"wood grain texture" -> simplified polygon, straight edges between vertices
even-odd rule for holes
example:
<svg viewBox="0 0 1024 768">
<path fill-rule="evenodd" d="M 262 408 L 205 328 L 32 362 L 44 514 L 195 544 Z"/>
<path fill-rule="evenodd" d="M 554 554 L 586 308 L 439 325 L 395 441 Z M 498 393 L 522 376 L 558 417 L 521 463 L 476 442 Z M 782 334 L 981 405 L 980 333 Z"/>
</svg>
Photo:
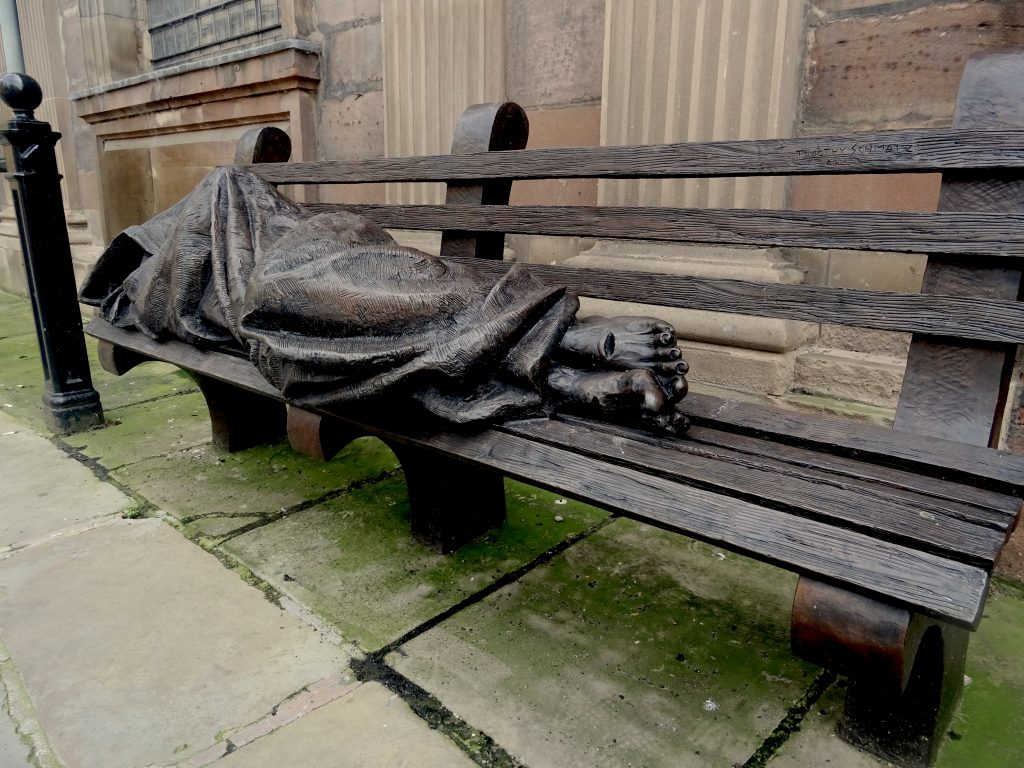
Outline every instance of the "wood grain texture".
<svg viewBox="0 0 1024 768">
<path fill-rule="evenodd" d="M 778 463 L 721 450 L 709 451 L 675 438 L 655 445 L 601 429 L 547 419 L 512 422 L 499 426 L 502 431 L 636 470 L 796 514 L 899 543 L 991 569 L 1006 538 L 1009 521 L 1003 517 L 1001 530 L 988 525 L 992 522 L 968 507 L 941 503 L 913 494 L 894 496 L 865 484 L 806 469 L 803 477 L 791 472 L 781 472 Z"/>
<path fill-rule="evenodd" d="M 463 112 L 456 127 L 452 147 L 453 154 L 463 153 L 520 150 L 525 147 L 528 139 L 528 120 L 525 112 L 517 103 L 507 102 L 472 105 Z M 447 230 L 442 233 L 440 256 L 448 258 L 457 256 L 502 259 L 505 232 L 464 232 Z M 512 180 L 485 179 L 477 181 L 452 182 L 447 185 L 445 205 L 508 205 Z"/>
<path fill-rule="evenodd" d="M 1024 134 L 1019 130 L 998 130 L 923 130 L 887 131 L 766 140 L 603 147 L 551 148 L 481 154 L 460 154 L 407 158 L 380 158 L 355 161 L 299 162 L 254 166 L 250 169 L 272 183 L 285 184 L 375 183 L 379 182 L 566 178 L 683 178 L 773 175 L 918 172 L 978 168 L 1024 168 Z"/>
<path fill-rule="evenodd" d="M 960 481 L 1018 496 L 1024 495 L 1024 456 L 938 438 L 925 438 L 915 434 L 842 419 L 831 418 L 691 393 L 679 407 L 697 423 L 753 435 L 760 435 L 799 445 L 808 445 L 914 471 L 922 474 Z"/>
<path fill-rule="evenodd" d="M 702 426 L 691 426 L 683 438 L 657 436 L 632 427 L 561 413 L 554 418 L 569 425 L 625 438 L 648 448 L 708 456 L 724 461 L 767 469 L 777 474 L 776 482 L 785 483 L 794 478 L 798 482 L 809 480 L 852 490 L 892 503 L 914 507 L 922 505 L 921 509 L 930 515 L 938 514 L 955 519 L 1004 531 L 1012 529 L 1022 503 L 1019 498 L 968 485 L 929 476 L 819 450 Z"/>
<path fill-rule="evenodd" d="M 531 273 L 548 284 L 568 287 L 579 295 L 676 307 L 890 330 L 999 341 L 1024 342 L 1024 303 L 941 296 L 926 296 L 875 291 L 829 288 L 799 284 L 771 284 L 723 279 L 712 279 L 621 270 L 593 269 L 530 264 Z M 477 259 L 470 262 L 477 271 L 496 278 L 512 267 L 511 263 Z"/>
<path fill-rule="evenodd" d="M 303 206 L 310 212 L 346 210 L 361 214 L 388 228 L 419 230 L 453 229 L 495 232 L 756 246 L 796 247 L 960 254 L 971 256 L 996 256 L 1011 260 L 1024 257 L 1024 215 L 973 213 L 927 213 L 796 211 L 610 206 L 478 206 L 418 205 L 344 205 L 321 203 Z M 991 263 L 985 260 L 963 259 L 967 262 Z"/>
<path fill-rule="evenodd" d="M 1013 347 L 945 343 L 916 336 L 912 342 L 894 424 L 895 428 L 980 445 L 998 445 L 999 427 L 1015 354 Z M 1024 128 L 1024 53 L 1017 51 L 973 57 L 967 62 L 958 94 L 954 122 L 955 128 Z M 999 173 L 971 172 L 947 172 L 943 176 L 939 202 L 939 211 L 968 211 L 1013 216 L 1024 212 L 1024 175 L 1018 170 Z M 1021 289 L 1022 275 L 1020 269 L 996 268 L 969 270 L 944 258 L 931 258 L 924 277 L 922 292 L 1016 300 Z"/>
<path fill-rule="evenodd" d="M 687 441 L 709 447 L 721 447 L 739 453 L 768 458 L 790 466 L 792 472 L 800 473 L 816 470 L 865 482 L 877 488 L 885 488 L 895 492 L 903 490 L 932 497 L 943 502 L 950 501 L 976 508 L 997 524 L 1012 527 L 1021 507 L 1021 500 L 1013 496 L 895 468 L 825 452 L 701 426 L 692 426 L 686 435 Z"/>
<path fill-rule="evenodd" d="M 414 434 L 321 409 L 326 414 L 360 430 L 398 443 L 422 447 L 562 492 L 623 514 L 726 547 L 801 573 L 811 574 L 830 582 L 846 584 L 965 626 L 975 626 L 987 586 L 986 570 L 824 523 L 630 469 L 614 466 L 605 461 L 493 430 L 467 434 Z M 135 351 L 258 393 L 281 397 L 244 358 L 199 349 L 176 341 L 159 342 L 95 319 L 87 328 L 89 333 Z"/>
<path fill-rule="evenodd" d="M 104 340 L 153 359 L 169 362 L 187 371 L 192 371 L 222 382 L 235 385 L 249 391 L 283 401 L 280 391 L 267 382 L 247 358 L 198 348 L 176 340 L 156 341 L 140 333 L 115 327 L 103 319 L 94 319 L 85 328 L 86 333 L 95 338 Z"/>
<path fill-rule="evenodd" d="M 683 487 L 669 480 L 493 430 L 472 434 L 438 433 L 411 436 L 358 421 L 373 434 L 393 440 L 404 440 L 498 470 L 510 477 L 541 486 L 654 525 L 691 536 L 788 569 L 836 582 L 965 626 L 976 626 L 989 581 L 985 570 L 844 529 L 693 487 Z"/>
</svg>

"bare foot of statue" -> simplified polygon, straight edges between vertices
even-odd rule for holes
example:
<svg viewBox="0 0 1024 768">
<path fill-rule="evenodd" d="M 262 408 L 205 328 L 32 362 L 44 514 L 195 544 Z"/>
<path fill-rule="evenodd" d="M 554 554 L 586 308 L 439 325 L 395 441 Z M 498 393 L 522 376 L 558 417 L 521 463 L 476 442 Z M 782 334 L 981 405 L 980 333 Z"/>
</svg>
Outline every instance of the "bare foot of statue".
<svg viewBox="0 0 1024 768">
<path fill-rule="evenodd" d="M 658 375 L 674 403 L 686 394 L 687 387 L 685 377 L 688 367 L 676 345 L 675 329 L 668 323 L 653 317 L 620 316 L 611 318 L 590 317 L 578 322 L 567 330 L 560 344 L 560 352 L 569 362 L 587 367 L 610 368 L 620 370 L 649 369 Z"/>
<path fill-rule="evenodd" d="M 681 376 L 673 376 L 667 382 L 648 367 L 622 371 L 583 370 L 557 365 L 549 371 L 547 382 L 549 389 L 564 402 L 582 405 L 591 410 L 616 414 L 636 414 L 643 424 L 656 430 L 680 434 L 689 426 L 687 418 L 675 410 L 674 405 L 685 393 L 685 379 Z"/>
</svg>

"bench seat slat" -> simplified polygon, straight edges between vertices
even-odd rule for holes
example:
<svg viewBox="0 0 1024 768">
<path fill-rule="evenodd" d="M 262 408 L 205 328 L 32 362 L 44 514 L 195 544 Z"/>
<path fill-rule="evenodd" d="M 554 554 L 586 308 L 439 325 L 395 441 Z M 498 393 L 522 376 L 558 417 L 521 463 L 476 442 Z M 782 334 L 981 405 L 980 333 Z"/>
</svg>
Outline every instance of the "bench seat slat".
<svg viewBox="0 0 1024 768">
<path fill-rule="evenodd" d="M 630 444 L 631 450 L 642 451 L 635 466 L 642 471 L 647 451 L 667 452 L 666 461 L 693 461 L 679 456 L 683 454 L 715 462 L 707 469 L 701 469 L 692 476 L 698 485 L 709 479 L 708 470 L 717 473 L 723 464 L 731 469 L 722 475 L 724 483 L 738 485 L 740 493 L 747 484 L 732 476 L 751 468 L 771 473 L 775 484 L 793 482 L 806 491 L 835 488 L 879 503 L 885 508 L 893 507 L 898 515 L 907 509 L 926 520 L 955 520 L 996 530 L 1004 537 L 1012 529 L 1021 506 L 1020 499 L 971 486 L 911 473 L 885 466 L 767 440 L 695 426 L 682 438 L 659 436 L 630 427 L 568 414 L 559 414 L 555 420 L 584 431 L 596 432 L 608 439 L 623 438 Z M 780 499 L 788 495 L 788 490 L 768 486 L 764 491 L 768 495 L 781 494 Z M 633 453 L 625 464 L 633 466 Z M 819 497 L 813 492 L 812 503 Z"/>
<path fill-rule="evenodd" d="M 313 184 L 494 179 L 696 177 L 939 171 L 953 169 L 1024 167 L 1024 138 L 1019 130 L 937 130 L 931 129 L 846 134 L 780 139 L 628 146 L 552 148 L 408 158 L 376 158 L 357 161 L 327 161 L 260 164 L 247 166 L 268 181 L 281 184 Z"/>
<path fill-rule="evenodd" d="M 950 212 L 932 213 L 859 211 L 801 211 L 754 209 L 698 209 L 690 208 L 610 206 L 394 205 L 309 203 L 303 207 L 310 212 L 355 211 L 388 228 L 415 230 L 448 230 L 648 240 L 729 245 L 797 247 L 996 256 L 1011 259 L 1024 258 L 1024 214 Z"/>
<path fill-rule="evenodd" d="M 809 471 L 801 478 L 790 472 L 780 476 L 779 467 L 770 461 L 746 458 L 726 452 L 712 452 L 686 445 L 686 440 L 665 440 L 659 447 L 602 429 L 544 419 L 502 424 L 500 430 L 650 474 L 812 518 L 941 555 L 991 569 L 1006 539 L 1009 521 L 1002 519 L 1002 530 L 991 527 L 963 507 L 955 517 L 944 505 L 910 494 L 897 498 L 855 483 Z"/>
<path fill-rule="evenodd" d="M 736 452 L 767 458 L 790 465 L 794 471 L 819 470 L 835 475 L 861 479 L 875 486 L 907 491 L 971 506 L 988 513 L 995 520 L 1005 520 L 1008 526 L 1012 526 L 1023 502 L 1018 498 L 975 486 L 966 485 L 820 451 L 697 425 L 692 427 L 686 434 L 687 441 L 711 448 L 723 448 Z"/>
<path fill-rule="evenodd" d="M 917 435 L 868 424 L 808 414 L 701 394 L 691 393 L 679 407 L 699 424 L 799 445 L 808 445 L 826 451 L 831 451 L 954 481 L 962 482 L 1016 496 L 1024 496 L 1024 456 L 990 448 Z"/>
<path fill-rule="evenodd" d="M 837 450 L 889 465 L 893 464 L 910 470 L 966 482 L 1017 496 L 1024 495 L 1024 456 L 991 449 L 932 438 L 923 439 L 912 434 L 855 422 L 824 418 L 691 392 L 679 407 L 698 423 L 754 435 L 766 435 L 787 442 L 812 445 L 825 451 Z M 244 388 L 251 391 L 280 399 L 281 395 L 245 358 L 205 351 L 177 341 L 157 342 L 140 333 L 115 327 L 102 319 L 93 319 L 85 329 L 90 335 Z"/>
<path fill-rule="evenodd" d="M 792 570 L 853 586 L 964 626 L 976 626 L 989 579 L 984 569 L 824 523 L 693 487 L 685 487 L 664 478 L 621 467 L 491 429 L 469 435 L 443 434 L 412 436 L 359 421 L 361 428 L 397 441 L 415 443 L 501 471 L 511 477 L 549 487 L 625 515 L 721 545 Z M 157 342 L 137 332 L 117 328 L 102 320 L 93 320 L 86 329 L 90 334 L 139 353 L 281 400 L 280 395 L 245 358 L 200 349 L 177 341 Z M 351 417 L 339 412 L 330 414 L 351 422 Z"/>
<path fill-rule="evenodd" d="M 1024 343 L 1024 302 L 934 295 L 923 295 L 822 287 L 799 284 L 769 284 L 727 279 L 711 279 L 677 275 L 657 275 L 657 288 L 652 287 L 652 274 L 641 272 L 530 264 L 530 271 L 548 284 L 565 286 L 583 296 L 666 306 L 871 328 L 1010 343 Z M 512 267 L 510 262 L 477 259 L 469 262 L 479 271 L 497 277 Z"/>
<path fill-rule="evenodd" d="M 446 454 L 488 466 L 512 478 L 539 485 L 641 521 L 707 541 L 790 570 L 849 585 L 963 626 L 976 627 L 987 588 L 988 576 L 984 569 L 834 526 L 693 487 L 684 487 L 672 481 L 493 430 L 472 434 L 443 433 L 414 437 L 415 442 Z M 410 440 L 401 434 L 378 429 L 379 434 L 393 439 Z"/>
</svg>

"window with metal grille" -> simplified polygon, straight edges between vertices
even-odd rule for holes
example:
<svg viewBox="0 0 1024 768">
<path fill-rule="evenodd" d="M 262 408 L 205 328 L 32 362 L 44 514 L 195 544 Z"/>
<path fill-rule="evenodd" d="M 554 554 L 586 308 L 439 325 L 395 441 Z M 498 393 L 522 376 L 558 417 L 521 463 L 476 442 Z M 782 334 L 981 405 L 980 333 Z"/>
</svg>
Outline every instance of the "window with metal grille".
<svg viewBox="0 0 1024 768">
<path fill-rule="evenodd" d="M 148 24 L 152 45 L 152 60 L 158 61 L 244 37 L 251 34 L 280 26 L 279 0 L 147 0 Z"/>
</svg>

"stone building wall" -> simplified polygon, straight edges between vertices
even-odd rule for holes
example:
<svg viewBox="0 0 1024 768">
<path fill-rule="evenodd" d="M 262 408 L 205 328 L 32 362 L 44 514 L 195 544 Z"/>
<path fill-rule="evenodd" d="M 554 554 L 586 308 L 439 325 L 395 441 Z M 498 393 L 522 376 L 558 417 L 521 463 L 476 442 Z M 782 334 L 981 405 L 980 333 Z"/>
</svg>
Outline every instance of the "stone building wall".
<svg viewBox="0 0 1024 768">
<path fill-rule="evenodd" d="M 237 136 L 253 125 L 276 124 L 290 131 L 296 159 L 348 159 L 447 152 L 456 116 L 473 101 L 511 99 L 525 106 L 531 121 L 531 147 L 751 138 L 949 124 L 963 62 L 974 52 L 1024 45 L 1024 4 L 1016 0 L 346 0 L 279 0 L 280 25 L 194 54 L 180 55 L 154 72 L 144 0 L 18 0 L 27 66 L 49 96 L 42 112 L 63 134 L 61 156 L 76 265 L 83 272 L 115 232 L 173 203 L 210 167 L 230 161 Z M 908 339 L 892 334 L 700 312 L 668 312 L 679 327 L 696 386 L 763 399 L 831 409 L 886 421 L 897 401 Z M 511 236 L 506 254 L 521 261 L 611 266 L 756 280 L 915 292 L 921 283 L 922 256 L 773 249 L 696 249 L 566 238 Z M 517 181 L 511 194 L 513 204 L 647 204 L 899 210 L 933 210 L 937 197 L 937 175 L 680 182 Z M 438 186 L 408 188 L 369 184 L 293 191 L 307 199 L 342 202 L 436 200 Z M 24 290 L 13 217 L 0 209 L 0 287 Z M 403 240 L 436 249 L 437 237 L 403 234 Z M 592 303 L 584 311 L 615 311 Z"/>
</svg>

